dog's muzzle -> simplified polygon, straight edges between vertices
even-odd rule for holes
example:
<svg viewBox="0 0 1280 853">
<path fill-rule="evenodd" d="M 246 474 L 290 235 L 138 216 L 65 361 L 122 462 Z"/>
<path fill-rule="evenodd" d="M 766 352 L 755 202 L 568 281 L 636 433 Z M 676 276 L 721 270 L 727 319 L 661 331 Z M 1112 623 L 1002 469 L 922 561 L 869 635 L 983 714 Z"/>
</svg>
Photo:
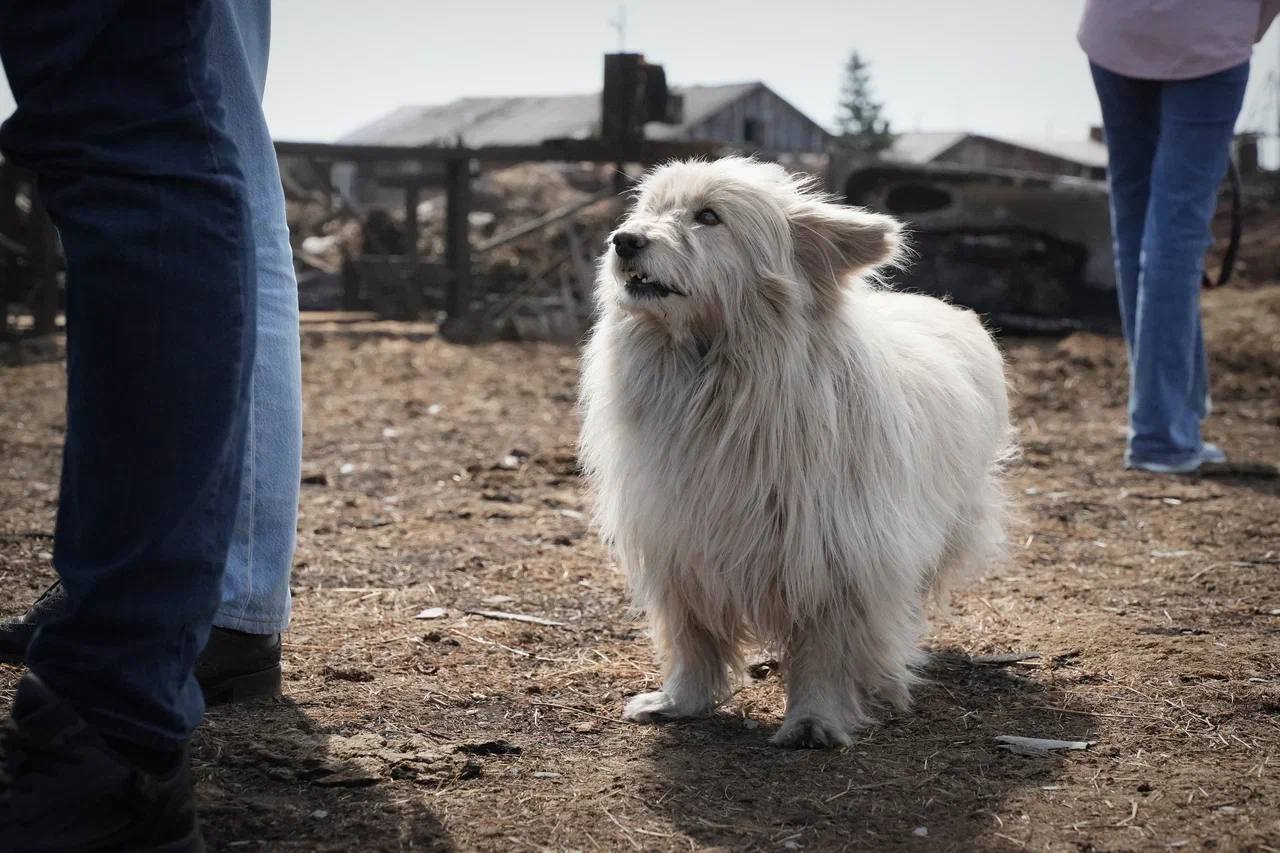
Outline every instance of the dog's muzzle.
<svg viewBox="0 0 1280 853">
<path fill-rule="evenodd" d="M 664 283 L 642 272 L 630 270 L 624 270 L 624 288 L 629 297 L 636 299 L 659 299 L 674 295 L 684 296 L 684 292 L 673 286 Z"/>
</svg>

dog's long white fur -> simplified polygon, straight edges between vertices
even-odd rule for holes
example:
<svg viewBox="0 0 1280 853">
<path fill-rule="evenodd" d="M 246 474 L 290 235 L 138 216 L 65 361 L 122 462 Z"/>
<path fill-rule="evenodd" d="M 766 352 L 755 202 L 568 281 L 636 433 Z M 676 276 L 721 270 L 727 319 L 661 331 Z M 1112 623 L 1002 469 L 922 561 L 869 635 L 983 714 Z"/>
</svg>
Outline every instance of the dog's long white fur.
<svg viewBox="0 0 1280 853">
<path fill-rule="evenodd" d="M 1001 553 L 1004 506 L 999 467 L 1011 444 L 1003 359 L 975 314 L 930 297 L 887 291 L 867 279 L 873 268 L 895 260 L 899 228 L 891 218 L 835 204 L 777 166 L 741 158 L 668 164 L 649 174 L 621 231 L 643 235 L 649 244 L 630 262 L 610 250 L 601 260 L 597 284 L 598 319 L 583 358 L 581 451 L 600 527 L 630 579 L 636 602 L 649 616 L 664 675 L 662 690 L 634 697 L 624 713 L 637 722 L 704 714 L 726 697 L 744 645 L 761 644 L 781 653 L 789 698 L 786 716 L 774 742 L 795 746 L 845 745 L 880 701 L 907 707 L 929 594 L 950 574 L 987 564 Z M 629 272 L 642 272 L 681 291 L 659 299 L 627 292 Z M 709 207 L 721 224 L 701 224 L 696 214 Z"/>
</svg>

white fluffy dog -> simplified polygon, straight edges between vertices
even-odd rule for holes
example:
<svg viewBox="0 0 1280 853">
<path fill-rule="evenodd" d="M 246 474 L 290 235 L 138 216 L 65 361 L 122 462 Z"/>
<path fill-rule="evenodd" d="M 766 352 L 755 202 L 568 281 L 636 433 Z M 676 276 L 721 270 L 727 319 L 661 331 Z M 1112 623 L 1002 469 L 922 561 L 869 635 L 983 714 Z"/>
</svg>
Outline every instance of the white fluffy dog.
<svg viewBox="0 0 1280 853">
<path fill-rule="evenodd" d="M 663 689 L 633 697 L 624 715 L 637 723 L 702 715 L 727 698 L 743 645 L 759 643 L 780 653 L 789 696 L 785 720 L 772 742 L 787 746 L 827 747 L 846 744 L 877 702 L 907 707 L 928 596 L 944 576 L 963 566 L 980 566 L 998 555 L 1003 538 L 1000 464 L 1009 447 L 1010 430 L 1002 358 L 976 315 L 936 299 L 881 290 L 859 277 L 895 258 L 900 225 L 889 217 L 833 203 L 778 166 L 741 158 L 667 164 L 650 173 L 600 265 L 597 286 L 599 319 L 584 356 L 582 454 L 604 536 L 614 549 L 651 624 L 663 667 Z"/>
</svg>

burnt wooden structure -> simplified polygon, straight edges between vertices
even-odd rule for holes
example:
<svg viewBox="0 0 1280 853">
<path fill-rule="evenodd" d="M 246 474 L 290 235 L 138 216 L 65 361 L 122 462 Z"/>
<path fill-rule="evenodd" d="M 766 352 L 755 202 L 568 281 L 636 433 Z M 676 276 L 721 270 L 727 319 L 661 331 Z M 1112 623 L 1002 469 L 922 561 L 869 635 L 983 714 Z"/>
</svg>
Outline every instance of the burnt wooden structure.
<svg viewBox="0 0 1280 853">
<path fill-rule="evenodd" d="M 988 317 L 993 324 L 1005 330 L 1035 333 L 1056 333 L 1083 328 L 1099 331 L 1114 331 L 1118 320 L 1114 283 L 1114 268 L 1106 188 L 1103 182 L 1019 172 L 970 169 L 948 165 L 912 165 L 880 163 L 841 176 L 839 188 L 847 202 L 887 213 L 907 222 L 913 257 L 907 265 L 888 274 L 897 286 L 951 299 Z"/>
<path fill-rule="evenodd" d="M 320 175 L 329 175 L 332 189 L 333 166 L 345 163 L 396 164 L 395 174 L 382 178 L 383 183 L 403 191 L 405 230 L 404 253 L 396 256 L 369 253 L 349 263 L 343 273 L 346 308 L 368 307 L 389 318 L 418 319 L 430 308 L 441 308 L 452 321 L 466 316 L 472 295 L 472 260 L 475 249 L 471 244 L 468 227 L 472 196 L 472 178 L 483 164 L 505 165 L 529 162 L 578 162 L 650 165 L 667 159 L 714 153 L 715 145 L 633 139 L 551 140 L 540 145 L 468 147 L 337 144 L 277 141 L 277 156 L 306 159 Z M 443 258 L 422 258 L 417 245 L 419 201 L 425 188 L 443 189 L 445 196 L 445 249 Z"/>
<path fill-rule="evenodd" d="M 452 322 L 466 316 L 471 305 L 473 248 L 469 235 L 473 177 L 484 165 L 547 162 L 616 164 L 621 175 L 625 164 L 650 165 L 667 159 L 715 153 L 716 143 L 644 139 L 646 123 L 680 121 L 682 100 L 668 90 L 663 67 L 645 62 L 641 54 L 615 54 L 606 57 L 601 110 L 607 132 L 594 139 L 548 139 L 537 144 L 483 146 L 339 144 L 277 141 L 277 156 L 306 160 L 334 199 L 334 167 L 340 164 L 373 164 L 381 166 L 379 183 L 399 192 L 403 200 L 404 238 L 393 248 L 372 245 L 361 257 L 348 260 L 340 271 L 344 309 L 372 308 L 382 317 L 417 320 L 431 310 L 442 310 Z M 54 331 L 61 301 L 60 260 L 56 234 L 40 209 L 32 181 L 6 164 L 0 164 L 0 293 L 6 308 L 4 334 L 10 334 L 8 304 L 18 304 L 22 328 L 38 334 Z M 419 201 L 425 190 L 443 190 L 446 202 L 443 257 L 422 257 L 419 248 Z"/>
</svg>

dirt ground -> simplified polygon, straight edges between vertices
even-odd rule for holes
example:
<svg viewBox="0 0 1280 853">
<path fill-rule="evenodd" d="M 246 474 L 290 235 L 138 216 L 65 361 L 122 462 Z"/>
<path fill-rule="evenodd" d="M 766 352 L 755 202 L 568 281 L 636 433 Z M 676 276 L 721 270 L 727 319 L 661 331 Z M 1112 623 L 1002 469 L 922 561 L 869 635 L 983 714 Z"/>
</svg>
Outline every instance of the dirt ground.
<svg viewBox="0 0 1280 853">
<path fill-rule="evenodd" d="M 958 594 L 929 641 L 934 659 L 913 713 L 886 719 L 843 752 L 787 752 L 766 744 L 784 709 L 779 680 L 766 665 L 711 719 L 643 728 L 619 720 L 624 698 L 658 683 L 641 621 L 628 610 L 622 580 L 589 529 L 574 456 L 576 351 L 568 346 L 504 344 L 468 347 L 445 344 L 426 325 L 307 323 L 304 332 L 307 432 L 293 627 L 285 643 L 286 701 L 212 711 L 195 739 L 199 797 L 212 850 L 1200 850 L 1280 851 L 1280 482 L 1245 468 L 1227 476 L 1162 478 L 1121 470 L 1125 366 L 1119 342 L 1093 337 L 1006 340 L 1024 456 L 1011 473 L 1024 519 L 1012 561 Z M 53 360 L 0 369 L 0 615 L 18 612 L 48 581 L 64 389 L 61 363 Z M 1206 301 L 1217 409 L 1207 432 L 1245 463 L 1280 463 L 1280 286 L 1214 292 Z M 999 734 L 1087 740 L 1090 748 L 1036 759 L 998 750 Z M 1009 652 L 1039 655 L 1009 666 L 974 664 L 969 656 Z M 557 624 L 497 621 L 469 609 L 534 615 Z M 0 667 L 4 708 L 20 671 Z M 446 608 L 437 619 L 414 619 L 426 608 Z"/>
</svg>

